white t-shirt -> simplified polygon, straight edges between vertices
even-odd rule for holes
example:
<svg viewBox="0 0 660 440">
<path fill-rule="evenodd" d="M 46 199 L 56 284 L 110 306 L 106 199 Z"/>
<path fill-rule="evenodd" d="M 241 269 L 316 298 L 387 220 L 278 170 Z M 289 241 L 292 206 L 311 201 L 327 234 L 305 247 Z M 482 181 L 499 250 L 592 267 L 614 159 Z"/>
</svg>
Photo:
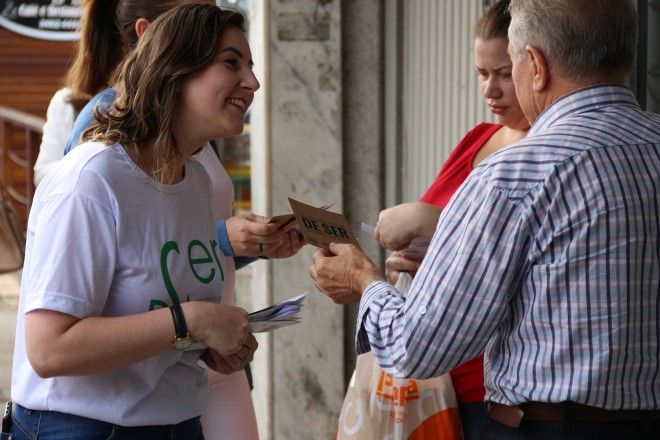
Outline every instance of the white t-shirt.
<svg viewBox="0 0 660 440">
<path fill-rule="evenodd" d="M 234 197 L 234 192 L 232 183 L 230 177 L 222 165 L 218 157 L 208 142 L 193 158 L 203 165 L 211 181 L 212 188 L 210 201 L 214 219 L 217 220 L 227 219 L 232 216 L 232 208 Z M 234 257 L 228 256 L 225 259 L 225 288 L 221 303 L 229 305 L 235 305 L 235 268 Z"/>
<path fill-rule="evenodd" d="M 64 149 L 69 137 L 75 121 L 76 113 L 73 105 L 69 102 L 69 98 L 71 91 L 69 88 L 64 88 L 57 91 L 52 98 L 49 104 L 47 111 L 46 121 L 43 127 L 42 141 L 40 147 L 38 156 L 34 166 L 34 179 L 35 185 L 39 185 L 44 176 L 52 170 L 57 163 L 64 155 Z"/>
<path fill-rule="evenodd" d="M 219 301 L 224 285 L 224 257 L 218 246 L 211 210 L 209 177 L 200 164 L 192 160 L 186 163 L 184 180 L 174 185 L 160 185 L 134 164 L 120 145 L 108 146 L 96 142 L 72 150 L 45 179 L 36 192 L 28 224 L 27 250 L 21 289 L 12 379 L 12 400 L 33 410 L 54 410 L 128 426 L 176 423 L 200 415 L 206 404 L 208 390 L 206 375 L 197 363 L 201 350 L 180 351 L 171 350 L 125 368 L 101 374 L 43 379 L 37 376 L 27 359 L 25 351 L 24 314 L 36 309 L 54 310 L 82 318 L 93 316 L 124 316 L 170 305 L 175 301 L 202 300 Z"/>
</svg>

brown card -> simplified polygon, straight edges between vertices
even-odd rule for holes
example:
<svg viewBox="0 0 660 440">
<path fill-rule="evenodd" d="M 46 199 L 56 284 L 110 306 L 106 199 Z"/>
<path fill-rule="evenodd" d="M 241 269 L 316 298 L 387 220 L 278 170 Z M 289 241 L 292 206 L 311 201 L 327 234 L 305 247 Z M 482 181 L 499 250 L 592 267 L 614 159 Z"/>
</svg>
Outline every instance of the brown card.
<svg viewBox="0 0 660 440">
<path fill-rule="evenodd" d="M 272 217 L 269 219 L 268 223 L 274 223 L 278 225 L 278 230 L 283 229 L 287 231 L 296 227 L 297 225 L 295 216 L 292 214 L 283 214 L 285 215 L 280 215 Z"/>
<path fill-rule="evenodd" d="M 327 211 L 325 207 L 321 208 L 317 208 L 289 198 L 290 203 L 298 225 L 305 238 L 308 243 L 318 247 L 327 248 L 330 243 L 351 243 L 359 246 L 352 229 L 347 219 L 343 215 Z"/>
<path fill-rule="evenodd" d="M 274 223 L 278 225 L 278 230 L 283 229 L 286 231 L 290 230 L 298 226 L 295 215 L 293 214 L 282 214 L 270 218 L 268 222 L 270 224 Z M 324 210 L 328 209 L 334 205 L 333 203 L 319 208 L 318 209 Z"/>
</svg>

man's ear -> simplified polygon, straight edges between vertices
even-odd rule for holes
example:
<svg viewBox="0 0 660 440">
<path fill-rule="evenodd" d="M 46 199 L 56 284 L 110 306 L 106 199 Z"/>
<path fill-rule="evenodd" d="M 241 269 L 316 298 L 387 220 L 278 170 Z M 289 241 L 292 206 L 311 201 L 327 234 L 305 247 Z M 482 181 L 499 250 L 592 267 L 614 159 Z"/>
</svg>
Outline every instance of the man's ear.
<svg viewBox="0 0 660 440">
<path fill-rule="evenodd" d="M 139 18 L 135 23 L 135 33 L 139 39 L 146 30 L 150 24 L 150 23 L 147 19 L 143 18 Z"/>
<path fill-rule="evenodd" d="M 528 64 L 529 62 L 533 73 L 532 88 L 534 92 L 540 93 L 547 89 L 550 80 L 549 73 L 550 75 L 548 62 L 543 53 L 533 46 L 526 45 L 525 50 Z"/>
</svg>

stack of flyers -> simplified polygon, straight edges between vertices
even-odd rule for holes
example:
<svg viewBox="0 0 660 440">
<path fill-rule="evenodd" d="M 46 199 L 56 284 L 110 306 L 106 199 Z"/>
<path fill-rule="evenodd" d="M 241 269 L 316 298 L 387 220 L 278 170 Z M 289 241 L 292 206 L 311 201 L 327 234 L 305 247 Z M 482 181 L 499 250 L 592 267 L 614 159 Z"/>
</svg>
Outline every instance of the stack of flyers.
<svg viewBox="0 0 660 440">
<path fill-rule="evenodd" d="M 252 333 L 267 332 L 290 325 L 299 323 L 301 320 L 300 312 L 307 293 L 304 293 L 266 308 L 249 314 L 248 319 L 250 323 Z"/>
</svg>

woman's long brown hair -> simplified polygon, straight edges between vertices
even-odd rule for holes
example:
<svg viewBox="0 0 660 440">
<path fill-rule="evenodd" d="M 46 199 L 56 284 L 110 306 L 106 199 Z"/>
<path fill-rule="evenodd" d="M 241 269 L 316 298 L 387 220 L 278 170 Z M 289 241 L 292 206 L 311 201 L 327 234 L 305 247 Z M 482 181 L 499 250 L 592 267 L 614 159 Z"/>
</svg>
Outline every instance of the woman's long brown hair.
<svg viewBox="0 0 660 440">
<path fill-rule="evenodd" d="M 175 8 L 162 15 L 152 23 L 141 38 L 136 47 L 124 60 L 116 87 L 118 95 L 111 109 L 106 112 L 95 112 L 96 121 L 83 133 L 82 140 L 98 140 L 110 144 L 121 143 L 138 164 L 158 181 L 164 183 L 170 182 L 183 160 L 172 132 L 172 128 L 183 83 L 190 75 L 203 69 L 214 60 L 219 50 L 223 33 L 228 28 L 233 27 L 245 31 L 243 14 L 206 4 L 187 4 Z"/>
<path fill-rule="evenodd" d="M 182 0 L 84 0 L 79 32 L 80 37 L 76 44 L 76 50 L 73 62 L 67 73 L 65 83 L 71 90 L 69 101 L 79 110 L 87 103 L 89 99 L 108 86 L 117 67 L 127 52 L 136 45 L 138 37 L 135 31 L 135 23 L 140 17 L 152 21 L 168 10 L 182 3 Z"/>
</svg>

